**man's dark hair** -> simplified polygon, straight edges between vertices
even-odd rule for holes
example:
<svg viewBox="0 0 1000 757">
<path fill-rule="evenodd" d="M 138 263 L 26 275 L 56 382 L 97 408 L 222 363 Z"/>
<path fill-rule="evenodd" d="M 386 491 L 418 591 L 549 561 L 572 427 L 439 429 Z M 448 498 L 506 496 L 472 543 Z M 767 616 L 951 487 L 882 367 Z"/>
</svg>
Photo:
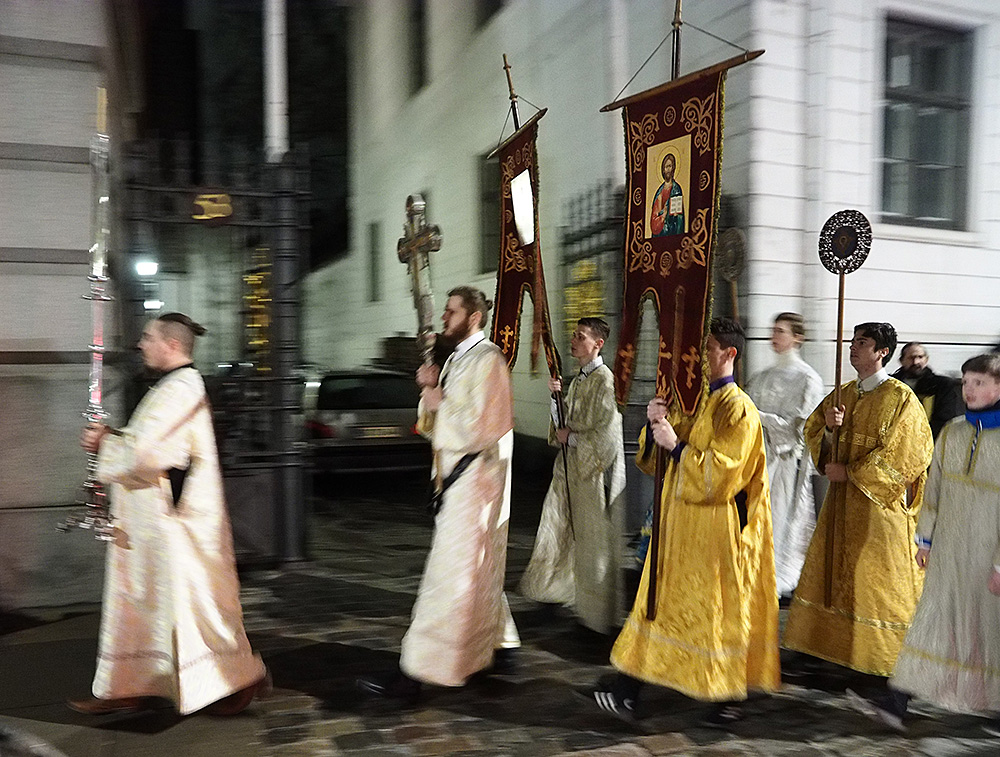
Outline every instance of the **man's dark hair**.
<svg viewBox="0 0 1000 757">
<path fill-rule="evenodd" d="M 159 316 L 156 320 L 160 327 L 162 335 L 167 338 L 177 339 L 188 356 L 193 353 L 195 337 L 206 333 L 206 328 L 186 315 L 178 312 L 170 312 Z"/>
<path fill-rule="evenodd" d="M 1000 382 L 1000 353 L 992 352 L 973 357 L 965 361 L 961 367 L 962 374 L 969 372 L 988 374 Z"/>
<path fill-rule="evenodd" d="M 739 359 L 743 352 L 745 344 L 745 333 L 743 328 L 736 320 L 725 317 L 720 317 L 712 320 L 710 324 L 710 333 L 719 343 L 724 348 L 734 347 L 737 350 L 736 359 Z"/>
<path fill-rule="evenodd" d="M 448 297 L 457 296 L 462 300 L 462 305 L 469 315 L 478 311 L 481 315 L 480 328 L 486 328 L 488 312 L 493 307 L 493 302 L 487 299 L 484 293 L 480 290 L 470 286 L 463 285 L 451 289 L 448 293 Z"/>
<path fill-rule="evenodd" d="M 900 351 L 900 361 L 905 357 L 907 350 L 911 348 L 916 346 L 923 347 L 922 343 L 918 341 L 910 341 L 903 345 Z M 924 348 L 925 352 L 926 354 L 926 348 Z"/>
<path fill-rule="evenodd" d="M 601 339 L 606 341 L 610 334 L 610 326 L 604 319 L 597 317 L 585 317 L 578 320 L 578 326 L 583 326 L 589 329 L 595 338 Z"/>
<path fill-rule="evenodd" d="M 860 332 L 864 336 L 872 339 L 875 343 L 875 350 L 888 349 L 886 356 L 882 360 L 882 366 L 887 365 L 895 350 L 897 343 L 897 332 L 891 324 L 883 322 L 866 322 L 857 325 L 853 328 L 855 333 Z"/>
<path fill-rule="evenodd" d="M 782 312 L 774 317 L 774 323 L 783 322 L 788 324 L 794 337 L 797 336 L 805 337 L 805 331 L 804 320 L 801 314 L 793 312 Z"/>
</svg>

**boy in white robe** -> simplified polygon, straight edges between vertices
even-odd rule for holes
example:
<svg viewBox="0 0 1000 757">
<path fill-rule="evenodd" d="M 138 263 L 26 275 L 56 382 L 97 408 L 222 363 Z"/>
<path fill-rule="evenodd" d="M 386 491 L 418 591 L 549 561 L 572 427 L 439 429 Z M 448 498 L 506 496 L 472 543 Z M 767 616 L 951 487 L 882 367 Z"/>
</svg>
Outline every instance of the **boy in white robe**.
<svg viewBox="0 0 1000 757">
<path fill-rule="evenodd" d="M 581 366 L 566 395 L 566 415 L 563 426 L 559 428 L 554 397 L 548 443 L 562 447 L 554 463 L 552 480 L 544 501 L 532 556 L 520 583 L 520 593 L 539 602 L 572 605 L 581 624 L 599 633 L 618 632 L 624 615 L 621 564 L 625 475 L 621 417 L 614 397 L 614 376 L 599 354 L 611 330 L 603 319 L 581 318 L 571 337 L 571 353 Z M 549 390 L 554 394 L 563 390 L 560 378 L 549 378 Z"/>
<path fill-rule="evenodd" d="M 403 639 L 399 671 L 388 676 L 371 676 L 357 680 L 362 691 L 384 697 L 416 701 L 423 683 L 451 687 L 462 687 L 470 676 L 495 664 L 509 663 L 511 651 L 521 645 L 503 590 L 509 518 L 513 426 L 512 393 L 509 371 L 501 350 L 485 338 L 482 328 L 491 305 L 480 290 L 465 286 L 452 289 L 443 316 L 443 338 L 457 345 L 439 373 L 434 365 L 420 367 L 416 379 L 422 389 L 417 428 L 432 441 L 440 506 L 436 513 L 433 539 L 408 630 Z"/>
<path fill-rule="evenodd" d="M 864 711 L 901 732 L 911 696 L 922 698 L 953 711 L 984 713 L 995 719 L 985 729 L 995 736 L 1000 725 L 1000 355 L 993 353 L 970 358 L 962 367 L 962 390 L 967 412 L 945 424 L 936 442 L 915 538 L 918 548 L 915 559 L 918 567 L 926 570 L 924 589 L 896 662 L 888 695 L 870 702 L 854 696 Z"/>
<path fill-rule="evenodd" d="M 183 314 L 169 313 L 147 324 L 138 346 L 146 366 L 164 375 L 142 399 L 126 426 L 119 431 L 97 423 L 86 428 L 81 437 L 81 447 L 98 455 L 97 479 L 108 486 L 116 538 L 108 546 L 97 668 L 92 699 L 69 702 L 71 708 L 87 715 L 143 710 L 153 697 L 172 700 L 182 716 L 209 707 L 210 714 L 229 715 L 242 711 L 259 691 L 268 689 L 269 677 L 260 656 L 253 653 L 243 627 L 232 535 L 225 503 L 212 419 L 204 383 L 190 361 L 195 338 L 206 330 Z"/>
<path fill-rule="evenodd" d="M 821 377 L 800 357 L 799 350 L 805 336 L 804 320 L 798 313 L 784 312 L 776 315 L 772 331 L 771 345 L 776 357 L 776 364 L 754 376 L 748 383 L 747 392 L 759 410 L 764 436 L 770 488 L 777 589 L 780 597 L 789 599 L 798 582 L 815 524 L 815 503 L 811 479 L 816 472 L 804 443 L 804 425 L 807 418 L 820 403 L 825 395 Z"/>
</svg>

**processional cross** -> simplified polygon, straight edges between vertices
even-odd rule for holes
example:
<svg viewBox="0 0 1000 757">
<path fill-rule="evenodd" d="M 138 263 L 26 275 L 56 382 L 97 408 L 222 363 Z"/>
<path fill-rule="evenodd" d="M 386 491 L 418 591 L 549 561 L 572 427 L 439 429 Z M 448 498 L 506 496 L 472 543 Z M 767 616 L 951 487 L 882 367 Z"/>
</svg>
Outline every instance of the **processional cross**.
<svg viewBox="0 0 1000 757">
<path fill-rule="evenodd" d="M 429 253 L 441 249 L 442 237 L 439 226 L 426 224 L 425 211 L 426 205 L 421 195 L 415 194 L 408 197 L 406 203 L 406 221 L 404 225 L 404 236 L 399 239 L 397 245 L 397 252 L 399 260 L 408 266 L 411 284 L 414 306 L 417 312 L 418 328 L 417 339 L 423 363 L 428 364 L 433 363 L 434 329 L 435 309 L 430 277 Z"/>
</svg>

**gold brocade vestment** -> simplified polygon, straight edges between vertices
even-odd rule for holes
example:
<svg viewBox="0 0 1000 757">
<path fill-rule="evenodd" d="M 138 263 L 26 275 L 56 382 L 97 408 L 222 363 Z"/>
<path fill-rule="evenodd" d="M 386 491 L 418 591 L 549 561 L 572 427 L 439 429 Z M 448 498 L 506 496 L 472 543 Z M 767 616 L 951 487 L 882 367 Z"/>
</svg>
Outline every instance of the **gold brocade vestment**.
<svg viewBox="0 0 1000 757">
<path fill-rule="evenodd" d="M 848 482 L 830 484 L 791 606 L 784 639 L 784 646 L 870 674 L 890 676 L 922 589 L 923 576 L 915 561 L 915 529 L 927 470 L 933 451 L 933 441 L 925 412 L 913 392 L 902 382 L 889 378 L 870 392 L 860 393 L 855 380 L 844 385 L 841 395 L 845 411 L 837 461 L 847 465 Z M 828 460 L 822 459 L 826 409 L 833 405 L 833 394 L 827 396 L 806 421 L 805 438 L 816 465 L 822 470 Z M 906 489 L 915 481 L 913 501 L 907 506 Z M 826 581 L 831 582 L 831 606 L 825 606 Z M 832 554 L 832 571 L 827 572 L 828 548 Z M 831 518 L 833 538 L 828 539 Z"/>
<path fill-rule="evenodd" d="M 780 686 L 778 614 L 768 483 L 762 430 L 757 410 L 746 394 L 731 382 L 705 397 L 695 417 L 678 462 L 669 458 L 662 498 L 659 564 L 651 567 L 648 555 L 634 607 L 613 649 L 610 661 L 619 671 L 643 681 L 671 688 L 699 700 L 726 701 L 745 699 L 748 689 L 777 690 Z M 657 613 L 654 621 L 646 620 L 648 575 L 653 568 L 658 570 Z M 745 491 L 747 523 L 742 529 L 736 496 Z M 647 441 L 643 433 L 638 460 L 643 460 Z"/>
</svg>

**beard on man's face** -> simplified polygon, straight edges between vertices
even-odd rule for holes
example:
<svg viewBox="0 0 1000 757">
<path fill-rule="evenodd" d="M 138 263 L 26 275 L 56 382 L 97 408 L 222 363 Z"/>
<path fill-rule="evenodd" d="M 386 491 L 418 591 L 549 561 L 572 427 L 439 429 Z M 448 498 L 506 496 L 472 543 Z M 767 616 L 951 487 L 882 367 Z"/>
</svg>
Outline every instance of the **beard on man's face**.
<svg viewBox="0 0 1000 757">
<path fill-rule="evenodd" d="M 461 321 L 457 320 L 451 324 L 447 332 L 441 335 L 444 340 L 454 346 L 456 346 L 473 333 L 472 315 L 470 314 L 465 316 Z"/>
<path fill-rule="evenodd" d="M 920 367 L 913 365 L 903 367 L 903 374 L 908 378 L 915 379 L 919 378 L 926 373 L 929 367 L 925 364 L 924 366 Z"/>
</svg>

